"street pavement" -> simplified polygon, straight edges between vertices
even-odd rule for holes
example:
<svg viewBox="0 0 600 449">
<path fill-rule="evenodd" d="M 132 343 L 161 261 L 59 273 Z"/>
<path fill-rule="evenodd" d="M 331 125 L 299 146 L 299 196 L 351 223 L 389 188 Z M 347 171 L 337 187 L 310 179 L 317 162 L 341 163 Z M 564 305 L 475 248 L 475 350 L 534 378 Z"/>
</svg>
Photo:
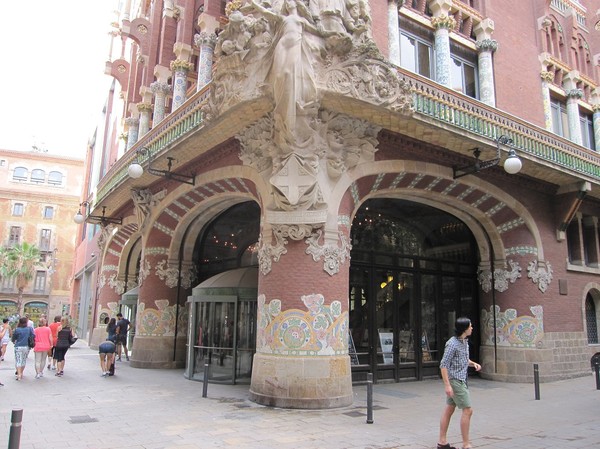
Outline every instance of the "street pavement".
<svg viewBox="0 0 600 449">
<path fill-rule="evenodd" d="M 85 341 L 79 340 L 67 353 L 64 377 L 54 377 L 55 371 L 46 372 L 43 378 L 35 379 L 33 353 L 29 357 L 24 379 L 15 381 L 13 347 L 10 343 L 5 361 L 0 362 L 0 418 L 0 446 L 8 445 L 12 411 L 23 409 L 19 446 L 14 436 L 11 448 L 34 449 L 62 448 L 87 449 L 170 449 L 225 448 L 262 449 L 419 449 L 436 447 L 439 418 L 445 403 L 442 380 L 373 385 L 372 423 L 367 423 L 367 385 L 354 386 L 354 404 L 343 408 L 327 410 L 297 410 L 273 408 L 258 405 L 248 400 L 248 385 L 208 385 L 206 398 L 202 397 L 203 383 L 185 380 L 182 370 L 155 370 L 130 368 L 128 361 L 117 362 L 116 376 L 102 378 L 97 352 L 90 349 Z M 600 448 L 600 392 L 591 373 L 587 377 L 540 384 L 540 399 L 536 401 L 534 385 L 495 382 L 474 378 L 469 381 L 474 411 L 471 428 L 473 448 L 517 448 L 540 449 L 567 448 Z M 450 425 L 449 441 L 460 448 L 459 415 L 457 411 Z M 13 436 L 18 434 L 17 427 L 13 427 Z"/>
</svg>

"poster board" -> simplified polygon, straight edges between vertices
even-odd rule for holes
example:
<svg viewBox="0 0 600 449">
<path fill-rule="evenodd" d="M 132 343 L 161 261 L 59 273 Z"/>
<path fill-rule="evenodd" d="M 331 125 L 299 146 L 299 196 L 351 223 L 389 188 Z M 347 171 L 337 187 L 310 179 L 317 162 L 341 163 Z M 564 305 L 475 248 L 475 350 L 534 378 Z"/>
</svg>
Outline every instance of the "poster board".
<svg viewBox="0 0 600 449">
<path fill-rule="evenodd" d="M 424 330 L 422 336 L 421 340 L 422 358 L 424 362 L 427 362 L 432 361 L 432 358 L 428 339 L 426 330 L 425 332 Z"/>
<path fill-rule="evenodd" d="M 385 329 L 378 330 L 380 341 L 380 343 L 383 355 L 383 360 L 384 364 L 393 364 L 393 332 L 389 331 Z"/>
<path fill-rule="evenodd" d="M 351 365 L 360 365 L 355 345 L 352 335 L 352 331 L 353 330 L 349 329 L 348 340 L 348 353 L 351 361 Z"/>
<path fill-rule="evenodd" d="M 412 331 L 408 330 L 401 330 L 399 333 L 399 353 L 400 361 L 405 361 L 413 359 L 412 345 L 413 345 L 413 336 Z"/>
</svg>

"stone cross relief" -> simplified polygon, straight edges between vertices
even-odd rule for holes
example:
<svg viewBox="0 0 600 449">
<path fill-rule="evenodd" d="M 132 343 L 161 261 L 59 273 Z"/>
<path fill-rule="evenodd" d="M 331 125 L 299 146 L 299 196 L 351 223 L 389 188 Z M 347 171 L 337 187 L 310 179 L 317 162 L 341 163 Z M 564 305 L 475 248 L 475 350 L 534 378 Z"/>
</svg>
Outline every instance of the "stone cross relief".
<svg viewBox="0 0 600 449">
<path fill-rule="evenodd" d="M 369 4 L 367 0 L 233 0 L 228 6 L 229 21 L 217 39 L 215 54 L 217 61 L 209 99 L 203 111 L 206 122 L 212 120 L 240 102 L 266 97 L 272 104 L 271 112 L 236 135 L 241 147 L 240 158 L 244 164 L 254 167 L 271 187 L 271 203 L 266 205 L 267 211 L 296 213 L 289 225 L 309 225 L 315 231 L 325 223 L 311 221 L 312 214 L 298 217 L 298 212 L 325 211 L 331 206 L 328 202 L 330 193 L 344 173 L 361 163 L 373 161 L 378 143 L 377 137 L 381 128 L 365 120 L 325 109 L 321 104 L 324 95 L 348 96 L 404 115 L 412 113 L 412 96 L 410 87 L 399 78 L 393 65 L 385 61 L 372 39 Z M 348 243 L 338 239 L 336 243 L 327 240 L 327 271 L 336 272 L 347 256 Z M 271 259 L 278 260 L 284 246 L 276 236 L 275 248 L 271 246 L 271 238 L 265 238 L 263 244 L 263 269 L 268 272 Z M 310 242 L 314 257 L 325 257 L 323 250 L 318 250 L 314 238 Z"/>
</svg>

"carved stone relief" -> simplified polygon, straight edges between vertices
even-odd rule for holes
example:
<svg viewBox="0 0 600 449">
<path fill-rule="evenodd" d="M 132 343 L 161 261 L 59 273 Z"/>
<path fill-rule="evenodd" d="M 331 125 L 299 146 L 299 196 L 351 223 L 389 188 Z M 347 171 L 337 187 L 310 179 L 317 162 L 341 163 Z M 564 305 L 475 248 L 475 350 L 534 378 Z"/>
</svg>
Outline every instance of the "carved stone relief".
<svg viewBox="0 0 600 449">
<path fill-rule="evenodd" d="M 323 246 L 318 244 L 323 232 L 321 229 L 317 229 L 312 235 L 305 240 L 308 247 L 305 252 L 312 255 L 314 261 L 319 261 L 322 257 L 324 260 L 323 269 L 331 276 L 339 272 L 340 268 L 340 265 L 344 263 L 346 259 L 350 259 L 350 253 L 352 246 L 345 235 L 340 232 L 339 237 L 341 244 L 341 248 L 337 244 L 325 243 Z"/>
<path fill-rule="evenodd" d="M 553 271 L 549 262 L 534 260 L 528 264 L 528 276 L 534 283 L 538 285 L 539 290 L 543 293 L 545 293 L 553 277 Z"/>
<path fill-rule="evenodd" d="M 163 189 L 155 194 L 154 195 L 150 189 L 131 189 L 131 195 L 135 207 L 139 230 L 143 230 L 145 228 L 147 219 L 153 210 L 167 194 L 167 190 Z"/>
<path fill-rule="evenodd" d="M 494 270 L 494 281 L 495 285 L 494 287 L 496 291 L 503 292 L 507 290 L 509 286 L 509 283 L 515 283 L 517 279 L 521 277 L 521 268 L 518 263 L 511 260 L 506 261 L 510 265 L 510 270 L 506 270 L 499 268 Z M 492 281 L 491 270 L 487 269 L 481 269 L 478 275 L 479 282 L 482 290 L 487 294 L 492 289 Z"/>
<path fill-rule="evenodd" d="M 164 282 L 167 287 L 172 288 L 177 287 L 178 283 L 179 275 L 179 271 L 177 268 L 169 267 L 166 259 L 162 259 L 156 266 L 155 272 L 159 279 Z"/>
</svg>

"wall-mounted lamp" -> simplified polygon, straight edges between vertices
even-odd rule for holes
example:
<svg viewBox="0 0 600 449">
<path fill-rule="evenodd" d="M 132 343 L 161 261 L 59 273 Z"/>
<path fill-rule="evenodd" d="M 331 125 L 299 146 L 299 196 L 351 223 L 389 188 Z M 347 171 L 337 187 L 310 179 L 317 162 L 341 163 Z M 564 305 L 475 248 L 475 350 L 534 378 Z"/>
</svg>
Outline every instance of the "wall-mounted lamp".
<svg viewBox="0 0 600 449">
<path fill-rule="evenodd" d="M 497 153 L 496 158 L 486 161 L 482 161 L 479 159 L 481 152 L 477 147 L 473 151 L 475 162 L 466 166 L 453 168 L 453 177 L 456 179 L 466 175 L 476 173 L 482 170 L 498 165 L 500 161 L 501 153 L 501 145 L 512 146 L 513 144 L 513 139 L 503 135 L 496 140 L 497 148 Z M 503 165 L 506 172 L 510 174 L 516 174 L 522 169 L 522 163 L 520 159 L 513 148 L 510 148 L 506 159 Z"/>
<path fill-rule="evenodd" d="M 167 170 L 160 170 L 152 167 L 152 155 L 149 149 L 145 148 L 141 148 L 136 151 L 136 161 L 131 164 L 128 168 L 128 174 L 131 178 L 136 179 L 143 175 L 143 168 L 140 162 L 140 156 L 148 156 L 148 166 L 147 170 L 150 174 L 183 183 L 195 185 L 195 174 L 188 175 L 171 172 L 172 164 L 175 159 L 171 157 L 166 158 L 168 162 L 167 166 Z"/>
<path fill-rule="evenodd" d="M 90 215 L 89 210 L 90 202 L 85 201 L 80 204 L 80 209 L 82 205 L 85 206 L 86 215 L 84 216 L 81 212 L 81 208 L 74 217 L 74 223 L 81 224 L 85 222 L 95 224 L 99 224 L 103 227 L 109 224 L 115 224 L 122 225 L 122 218 L 117 218 L 109 217 L 105 216 L 106 205 L 102 207 L 102 215 L 100 216 Z"/>
</svg>

